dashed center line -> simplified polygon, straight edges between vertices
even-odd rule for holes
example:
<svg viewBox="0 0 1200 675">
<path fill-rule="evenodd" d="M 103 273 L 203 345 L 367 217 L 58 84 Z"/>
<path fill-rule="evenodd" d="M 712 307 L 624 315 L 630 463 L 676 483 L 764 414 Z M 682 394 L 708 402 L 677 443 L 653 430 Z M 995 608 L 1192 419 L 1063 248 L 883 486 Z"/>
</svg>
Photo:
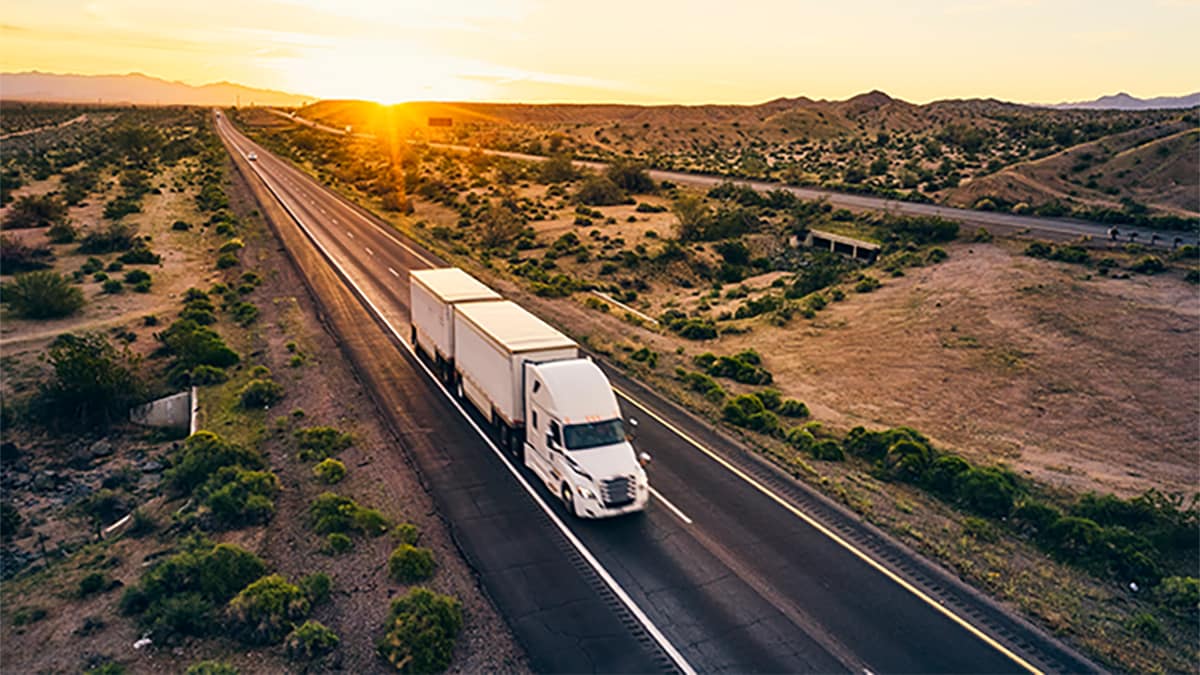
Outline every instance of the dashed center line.
<svg viewBox="0 0 1200 675">
<path fill-rule="evenodd" d="M 351 231 L 346 231 L 347 236 L 354 240 L 355 236 Z"/>
<path fill-rule="evenodd" d="M 398 278 L 400 277 L 400 274 L 394 269 L 391 267 L 387 267 L 388 271 L 394 276 Z"/>
<path fill-rule="evenodd" d="M 648 487 L 652 495 L 660 501 L 672 511 L 680 520 L 689 525 L 693 524 L 693 520 L 686 515 L 678 507 L 668 500 L 652 486 Z"/>
<path fill-rule="evenodd" d="M 370 248 L 364 247 L 364 249 L 368 255 L 373 256 L 374 256 L 374 253 Z"/>
</svg>

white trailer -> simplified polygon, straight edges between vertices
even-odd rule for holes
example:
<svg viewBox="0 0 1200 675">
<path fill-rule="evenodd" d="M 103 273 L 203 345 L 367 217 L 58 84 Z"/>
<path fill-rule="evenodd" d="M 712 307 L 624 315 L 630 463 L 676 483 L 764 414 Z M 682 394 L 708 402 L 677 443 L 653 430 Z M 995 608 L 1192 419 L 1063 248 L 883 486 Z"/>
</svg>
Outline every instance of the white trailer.
<svg viewBox="0 0 1200 675">
<path fill-rule="evenodd" d="M 649 461 L 648 454 L 637 457 L 624 431 L 615 395 L 604 373 L 589 359 L 579 358 L 576 342 L 510 301 L 460 303 L 454 305 L 454 390 L 459 398 L 471 404 L 489 422 L 502 447 L 526 465 L 559 497 L 570 512 L 584 517 L 607 517 L 643 510 L 648 498 L 649 484 L 642 464 Z"/>
<path fill-rule="evenodd" d="M 454 329 L 453 306 L 458 303 L 492 301 L 503 299 L 498 293 L 459 268 L 440 268 L 410 271 L 410 313 L 412 329 L 411 342 L 415 348 L 433 362 L 437 372 L 444 382 L 449 383 L 454 370 L 453 357 L 453 341 Z"/>
</svg>

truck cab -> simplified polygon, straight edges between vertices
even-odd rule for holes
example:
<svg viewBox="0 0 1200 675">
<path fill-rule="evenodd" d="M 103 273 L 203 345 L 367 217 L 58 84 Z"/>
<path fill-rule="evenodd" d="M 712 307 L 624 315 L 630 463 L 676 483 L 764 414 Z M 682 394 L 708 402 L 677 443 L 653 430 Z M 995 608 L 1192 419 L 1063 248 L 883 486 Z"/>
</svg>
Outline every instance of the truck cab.
<svg viewBox="0 0 1200 675">
<path fill-rule="evenodd" d="M 579 517 L 602 518 L 643 510 L 648 499 L 649 487 L 646 473 L 625 432 L 617 402 L 609 382 L 597 365 L 587 359 L 571 359 L 542 363 L 525 363 L 524 388 L 526 417 L 524 462 L 564 504 L 568 511 Z"/>
</svg>

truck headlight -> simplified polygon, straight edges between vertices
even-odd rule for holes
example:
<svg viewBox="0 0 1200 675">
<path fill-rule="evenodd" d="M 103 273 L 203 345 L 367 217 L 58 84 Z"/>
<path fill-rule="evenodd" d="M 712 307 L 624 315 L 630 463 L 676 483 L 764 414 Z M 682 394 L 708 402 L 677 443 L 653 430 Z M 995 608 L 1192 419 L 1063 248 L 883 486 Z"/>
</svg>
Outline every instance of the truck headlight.
<svg viewBox="0 0 1200 675">
<path fill-rule="evenodd" d="M 591 500 L 595 499 L 596 495 L 590 488 L 579 484 L 576 488 L 577 492 L 581 498 Z"/>
</svg>

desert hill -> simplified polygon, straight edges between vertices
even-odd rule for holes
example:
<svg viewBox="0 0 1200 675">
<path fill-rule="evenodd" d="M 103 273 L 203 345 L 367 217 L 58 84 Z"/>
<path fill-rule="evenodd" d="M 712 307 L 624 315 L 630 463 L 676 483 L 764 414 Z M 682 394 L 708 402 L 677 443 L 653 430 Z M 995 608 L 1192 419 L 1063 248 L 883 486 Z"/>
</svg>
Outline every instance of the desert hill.
<svg viewBox="0 0 1200 675">
<path fill-rule="evenodd" d="M 0 73 L 0 97 L 5 101 L 32 101 L 153 105 L 186 105 L 221 106 L 234 105 L 240 101 L 244 105 L 296 106 L 311 101 L 311 97 L 270 90 L 252 88 L 228 82 L 221 82 L 198 86 L 164 80 L 139 73 L 119 75 L 90 75 L 56 74 L 33 71 L 20 73 Z"/>
</svg>

